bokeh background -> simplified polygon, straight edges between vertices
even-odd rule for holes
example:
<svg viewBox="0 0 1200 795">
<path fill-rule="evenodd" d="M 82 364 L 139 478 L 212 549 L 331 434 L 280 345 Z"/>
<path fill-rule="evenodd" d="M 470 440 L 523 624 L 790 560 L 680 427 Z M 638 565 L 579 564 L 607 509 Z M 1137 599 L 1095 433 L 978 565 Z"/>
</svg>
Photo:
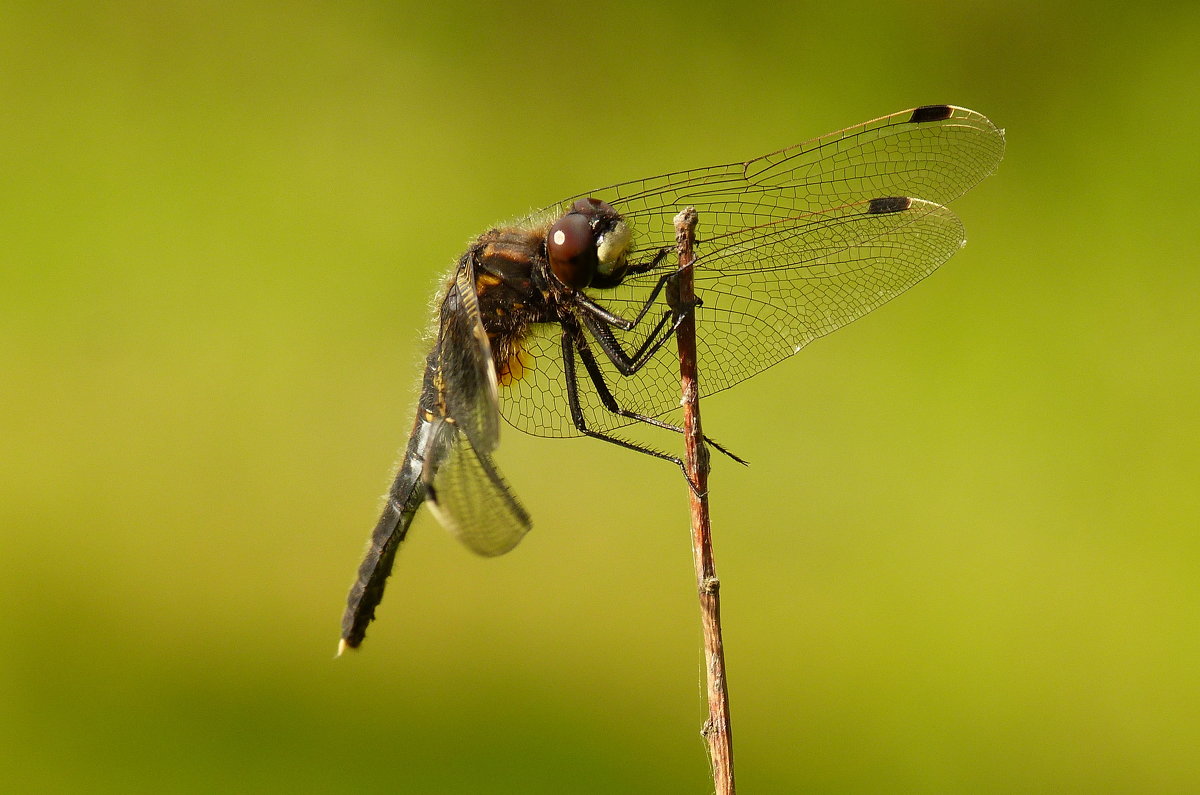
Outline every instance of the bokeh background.
<svg viewBox="0 0 1200 795">
<path fill-rule="evenodd" d="M 333 660 L 344 598 L 410 422 L 431 290 L 468 239 L 496 221 L 596 185 L 756 154 L 919 103 L 950 102 L 979 109 L 1008 131 L 1008 156 L 998 173 L 957 204 L 972 244 L 916 290 L 705 408 L 706 429 L 754 463 L 748 470 L 717 460 L 713 498 L 739 780 L 743 791 L 1192 791 L 1200 778 L 1200 394 L 1197 231 L 1200 5 L 1072 3 L 512 3 L 4 3 L 0 20 L 0 772 L 5 791 L 389 791 L 423 793 L 703 792 L 711 787 L 702 741 L 699 636 L 683 483 L 672 467 L 588 440 L 548 441 L 507 432 L 500 459 L 537 526 L 511 556 L 478 560 L 420 515 L 363 652 Z"/>
</svg>

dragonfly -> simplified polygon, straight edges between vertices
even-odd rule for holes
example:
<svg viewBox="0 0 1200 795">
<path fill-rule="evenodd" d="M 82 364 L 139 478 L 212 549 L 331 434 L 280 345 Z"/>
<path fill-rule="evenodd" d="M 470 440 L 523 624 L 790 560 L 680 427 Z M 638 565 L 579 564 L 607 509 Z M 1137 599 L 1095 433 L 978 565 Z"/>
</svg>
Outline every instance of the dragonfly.
<svg viewBox="0 0 1200 795">
<path fill-rule="evenodd" d="M 589 436 L 681 465 L 680 458 L 627 438 L 620 431 L 638 423 L 679 433 L 671 415 L 680 409 L 678 361 L 666 343 L 687 313 L 695 313 L 702 396 L 724 391 L 789 358 L 809 343 L 865 315 L 928 276 L 965 244 L 964 225 L 946 206 L 994 171 L 1004 155 L 1005 133 L 976 111 L 950 105 L 924 105 L 879 118 L 749 160 L 624 182 L 576 195 L 481 234 L 451 269 L 437 297 L 433 347 L 426 360 L 414 426 L 346 605 L 339 651 L 360 646 L 379 605 L 399 547 L 422 504 L 470 550 L 487 557 L 509 552 L 531 528 L 531 518 L 494 463 L 502 422 L 541 437 Z M 675 215 L 686 207 L 696 208 L 701 224 L 692 265 L 697 301 L 690 307 L 673 302 Z"/>
</svg>

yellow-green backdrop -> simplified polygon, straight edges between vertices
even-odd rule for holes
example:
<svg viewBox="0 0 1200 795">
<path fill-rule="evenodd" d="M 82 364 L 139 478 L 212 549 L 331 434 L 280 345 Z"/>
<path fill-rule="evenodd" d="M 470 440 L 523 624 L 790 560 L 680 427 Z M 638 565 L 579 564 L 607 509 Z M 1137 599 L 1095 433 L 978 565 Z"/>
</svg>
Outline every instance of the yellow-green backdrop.
<svg viewBox="0 0 1200 795">
<path fill-rule="evenodd" d="M 535 519 L 535 530 L 511 556 L 475 559 L 423 514 L 416 522 L 363 652 L 334 661 L 341 607 L 411 416 L 430 291 L 467 240 L 493 222 L 595 185 L 753 155 L 915 104 L 949 102 L 979 109 L 1008 131 L 1008 154 L 998 173 L 957 204 L 972 244 L 913 292 L 704 408 L 707 430 L 753 462 L 748 470 L 718 459 L 712 487 L 739 779 L 744 792 L 1190 791 L 1200 779 L 1200 393 L 1197 228 L 1200 5 L 1073 3 L 513 3 L 5 3 L 0 15 L 0 775 L 6 791 L 390 791 L 420 793 L 704 792 L 711 785 L 700 737 L 699 637 L 683 481 L 670 466 L 589 440 L 549 441 L 506 432 L 501 463 Z"/>
</svg>

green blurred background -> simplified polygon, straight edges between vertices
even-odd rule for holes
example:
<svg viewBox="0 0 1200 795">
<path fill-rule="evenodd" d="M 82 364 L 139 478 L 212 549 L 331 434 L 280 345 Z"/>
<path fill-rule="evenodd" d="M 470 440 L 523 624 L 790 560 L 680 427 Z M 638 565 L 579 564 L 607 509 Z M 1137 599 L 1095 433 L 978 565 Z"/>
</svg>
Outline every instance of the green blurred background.
<svg viewBox="0 0 1200 795">
<path fill-rule="evenodd" d="M 1200 7 L 1194 4 L 933 3 L 871 6 L 851 3 L 3 3 L 0 27 L 0 775 L 7 791 L 392 791 L 422 793 L 705 792 L 711 785 L 702 741 L 698 626 L 683 482 L 671 467 L 588 440 L 548 441 L 507 432 L 500 458 L 537 528 L 511 556 L 476 559 L 421 514 L 363 653 L 333 661 L 340 611 L 411 416 L 430 292 L 467 240 L 494 222 L 586 188 L 664 171 L 740 159 L 919 103 L 953 102 L 981 110 L 1008 131 L 1008 154 L 998 173 L 957 204 L 972 244 L 913 292 L 705 408 L 706 428 L 754 463 L 748 470 L 717 460 L 713 496 L 739 779 L 743 791 L 1190 791 L 1200 782 L 1200 501 L 1197 225 Z"/>
</svg>

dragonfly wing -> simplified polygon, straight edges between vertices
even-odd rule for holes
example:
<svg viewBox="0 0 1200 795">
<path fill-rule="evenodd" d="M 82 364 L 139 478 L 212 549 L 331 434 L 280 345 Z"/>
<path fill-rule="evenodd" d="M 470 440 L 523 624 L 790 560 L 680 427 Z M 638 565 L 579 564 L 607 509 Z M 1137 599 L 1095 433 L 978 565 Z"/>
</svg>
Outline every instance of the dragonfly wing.
<svg viewBox="0 0 1200 795">
<path fill-rule="evenodd" d="M 446 455 L 433 477 L 432 488 L 428 490 L 427 504 L 441 524 L 471 550 L 483 556 L 496 556 L 510 551 L 531 528 L 531 519 L 509 488 L 489 455 L 475 447 L 469 438 L 447 423 L 444 428 L 448 445 Z"/>
<path fill-rule="evenodd" d="M 706 303 L 696 311 L 706 333 L 699 343 L 701 361 L 707 362 L 701 391 L 708 394 L 726 389 L 795 354 L 808 343 L 830 333 L 867 314 L 924 279 L 961 248 L 965 241 L 965 231 L 958 217 L 943 205 L 896 196 L 839 208 L 793 223 L 776 223 L 772 231 L 744 230 L 714 240 L 706 258 L 719 262 L 719 274 L 697 268 L 697 291 Z M 660 359 L 655 361 L 665 378 L 666 365 Z"/>
<path fill-rule="evenodd" d="M 706 395 L 727 389 L 795 354 L 808 343 L 863 316 L 925 278 L 962 247 L 966 234 L 957 216 L 943 205 L 904 197 L 887 197 L 745 228 L 708 238 L 696 263 L 696 291 L 703 304 L 697 308 L 698 354 L 702 365 L 701 392 Z M 525 343 L 530 365 L 521 381 L 513 385 L 521 399 L 504 403 L 505 418 L 525 431 L 546 436 L 577 435 L 560 384 L 565 378 L 557 334 L 546 328 L 532 333 Z M 675 345 L 667 344 L 634 376 L 624 376 L 592 345 L 609 389 L 621 406 L 649 416 L 661 416 L 679 408 L 678 363 Z M 588 388 L 582 366 L 576 366 L 581 378 L 580 401 L 589 427 L 601 431 L 624 427 L 634 421 L 606 411 L 595 389 Z M 634 349 L 647 332 L 640 327 L 632 332 L 613 331 L 627 349 Z M 610 309 L 623 307 L 624 284 L 602 301 Z M 630 294 L 646 295 L 650 287 L 644 283 Z"/>
<path fill-rule="evenodd" d="M 609 202 L 633 226 L 635 245 L 644 257 L 651 257 L 662 247 L 674 247 L 674 216 L 688 205 L 696 208 L 700 216 L 700 240 L 793 217 L 890 196 L 908 196 L 943 205 L 955 200 L 995 170 L 1004 155 L 1004 133 L 979 112 L 946 104 L 907 109 L 841 130 L 748 161 L 666 174 L 601 188 L 563 201 L 557 206 L 564 209 L 577 198 L 590 196 Z"/>
<path fill-rule="evenodd" d="M 497 447 L 499 440 L 499 408 L 496 373 L 490 343 L 482 322 L 470 264 L 464 262 L 459 265 L 442 301 L 438 341 L 435 353 L 437 360 L 437 391 L 444 403 L 444 413 L 471 442 L 474 449 L 488 454 Z"/>
<path fill-rule="evenodd" d="M 1004 154 L 1004 134 L 985 117 L 965 108 L 939 104 L 901 111 L 748 161 L 674 173 L 618 184 L 581 194 L 605 200 L 622 213 L 635 232 L 632 260 L 650 264 L 662 250 L 674 248 L 673 217 L 687 205 L 699 211 L 696 271 L 697 316 L 703 392 L 710 394 L 728 388 L 781 361 L 811 341 L 874 309 L 932 272 L 960 247 L 964 235 L 958 219 L 943 207 L 994 171 Z M 578 436 L 567 404 L 564 372 L 557 330 L 535 327 L 524 343 L 522 378 L 513 384 L 513 398 L 500 406 L 506 420 L 527 432 L 547 436 Z M 622 407 L 657 417 L 678 408 L 678 374 L 674 346 L 667 344 L 640 372 L 622 377 L 593 344 L 610 390 Z M 670 253 L 614 288 L 588 292 L 595 302 L 629 320 L 638 314 L 658 279 L 676 268 L 676 257 Z M 607 432 L 634 422 L 606 411 L 595 389 L 582 382 L 578 393 L 589 427 Z M 638 329 L 612 332 L 627 350 L 636 350 L 650 328 L 668 311 L 664 296 Z M 576 196 L 542 212 L 542 216 L 567 208 Z M 887 202 L 912 197 L 905 207 Z"/>
</svg>

